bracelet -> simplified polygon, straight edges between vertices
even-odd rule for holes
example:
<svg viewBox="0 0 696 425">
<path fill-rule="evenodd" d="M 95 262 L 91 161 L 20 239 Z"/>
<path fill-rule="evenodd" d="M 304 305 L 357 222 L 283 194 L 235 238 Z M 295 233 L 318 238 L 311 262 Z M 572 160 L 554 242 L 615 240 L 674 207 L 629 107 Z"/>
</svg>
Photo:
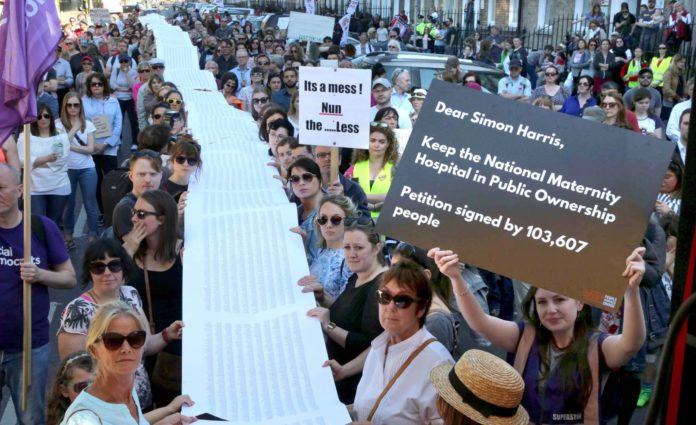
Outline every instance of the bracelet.
<svg viewBox="0 0 696 425">
<path fill-rule="evenodd" d="M 167 344 L 169 344 L 171 341 L 167 334 L 166 329 L 162 331 L 160 333 L 164 342 Z"/>
</svg>

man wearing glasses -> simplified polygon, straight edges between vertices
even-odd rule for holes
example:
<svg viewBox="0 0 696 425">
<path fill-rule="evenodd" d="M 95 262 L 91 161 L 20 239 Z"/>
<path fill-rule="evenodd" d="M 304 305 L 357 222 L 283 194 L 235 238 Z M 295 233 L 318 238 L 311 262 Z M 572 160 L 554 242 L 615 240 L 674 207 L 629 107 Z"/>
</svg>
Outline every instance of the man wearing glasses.
<svg viewBox="0 0 696 425">
<path fill-rule="evenodd" d="M 72 289 L 76 283 L 75 273 L 60 230 L 52 220 L 42 216 L 26 217 L 32 221 L 32 263 L 23 263 L 23 214 L 18 207 L 22 189 L 19 171 L 4 163 L 0 163 L 0 297 L 3 301 L 3 306 L 0 310 L 0 355 L 0 388 L 7 386 L 13 400 L 18 424 L 45 424 L 45 390 L 50 367 L 49 320 L 49 288 Z M 23 280 L 31 282 L 32 300 L 32 315 L 31 384 L 28 388 L 26 410 L 20 409 L 23 340 L 22 297 Z"/>
<path fill-rule="evenodd" d="M 403 129 L 408 129 L 412 128 L 412 123 L 407 111 L 393 106 L 391 102 L 392 96 L 392 84 L 385 78 L 377 78 L 372 85 L 372 94 L 375 99 L 376 104 L 371 109 L 371 113 L 373 116 L 381 109 L 387 107 L 394 107 L 398 114 L 398 128 Z"/>
<path fill-rule="evenodd" d="M 659 91 L 652 87 L 653 73 L 650 68 L 644 68 L 639 71 L 638 76 L 639 87 L 635 87 L 628 90 L 624 95 L 624 103 L 627 109 L 633 109 L 633 100 L 636 90 L 643 88 L 650 90 L 651 98 L 650 108 L 654 113 L 656 115 L 660 117 L 662 105 L 662 98 Z"/>
</svg>

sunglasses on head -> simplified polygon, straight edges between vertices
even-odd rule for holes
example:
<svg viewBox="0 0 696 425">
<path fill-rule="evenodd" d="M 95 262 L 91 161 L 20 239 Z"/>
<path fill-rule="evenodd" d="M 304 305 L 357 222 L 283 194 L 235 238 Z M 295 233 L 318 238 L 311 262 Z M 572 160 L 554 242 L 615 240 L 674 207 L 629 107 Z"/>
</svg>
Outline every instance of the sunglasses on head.
<svg viewBox="0 0 696 425">
<path fill-rule="evenodd" d="M 156 212 L 142 210 L 136 209 L 132 209 L 131 212 L 131 216 L 135 216 L 139 219 L 144 219 L 148 216 L 151 215 L 156 217 L 160 216 L 160 214 Z"/>
<path fill-rule="evenodd" d="M 420 300 L 414 298 L 407 295 L 399 295 L 393 296 L 387 292 L 383 290 L 377 290 L 377 300 L 379 304 L 384 305 L 388 305 L 393 301 L 396 308 L 401 309 L 405 309 L 409 308 L 412 303 Z"/>
<path fill-rule="evenodd" d="M 99 82 L 93 82 L 89 85 L 91 85 L 91 87 L 103 87 L 103 83 Z"/>
<path fill-rule="evenodd" d="M 107 349 L 111 351 L 117 350 L 122 347 L 124 341 L 127 341 L 131 348 L 138 349 L 144 345 L 146 340 L 146 332 L 141 330 L 132 332 L 125 336 L 115 332 L 106 332 L 99 337 L 97 341 L 102 341 Z"/>
<path fill-rule="evenodd" d="M 107 267 L 111 273 L 116 273 L 121 272 L 123 267 L 122 263 L 120 259 L 116 259 L 107 263 L 99 261 L 94 261 L 90 263 L 89 268 L 90 273 L 98 275 L 105 273 Z"/>
<path fill-rule="evenodd" d="M 183 101 L 179 99 L 167 99 L 167 102 L 170 104 L 174 104 L 179 105 L 183 103 Z"/>
<path fill-rule="evenodd" d="M 336 226 L 340 225 L 343 221 L 344 217 L 337 215 L 332 215 L 331 217 L 325 216 L 327 215 L 322 215 L 316 219 L 317 223 L 321 226 L 325 225 L 330 221 L 332 225 Z"/>
<path fill-rule="evenodd" d="M 378 127 L 386 129 L 390 127 L 389 126 L 387 123 L 381 122 L 374 122 L 374 121 L 370 123 L 371 128 L 372 127 Z"/>
<path fill-rule="evenodd" d="M 175 159 L 176 163 L 180 165 L 182 165 L 187 162 L 189 166 L 194 166 L 198 164 L 198 160 L 197 159 L 183 156 L 176 156 Z"/>
<path fill-rule="evenodd" d="M 345 220 L 345 225 L 347 226 L 351 226 L 355 224 L 363 226 L 370 226 L 374 227 L 376 223 L 375 222 L 371 217 L 357 216 L 359 217 L 346 217 Z"/>
<path fill-rule="evenodd" d="M 289 176 L 288 180 L 292 183 L 295 184 L 299 182 L 301 180 L 307 183 L 311 182 L 316 176 L 314 174 L 308 173 L 304 173 L 300 175 L 293 175 Z"/>
<path fill-rule="evenodd" d="M 77 382 L 71 385 L 72 390 L 77 394 L 78 394 L 94 382 L 92 381 L 85 381 L 83 382 Z"/>
</svg>

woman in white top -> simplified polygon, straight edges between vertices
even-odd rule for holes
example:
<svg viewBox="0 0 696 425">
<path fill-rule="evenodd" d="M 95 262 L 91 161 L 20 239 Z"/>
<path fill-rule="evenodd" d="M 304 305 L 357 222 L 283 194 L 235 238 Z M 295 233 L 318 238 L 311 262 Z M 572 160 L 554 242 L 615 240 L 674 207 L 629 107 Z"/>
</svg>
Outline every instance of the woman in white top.
<svg viewBox="0 0 696 425">
<path fill-rule="evenodd" d="M 118 301 L 101 306 L 92 320 L 86 339 L 87 349 L 96 364 L 96 377 L 93 383 L 77 396 L 65 413 L 62 425 L 145 425 L 149 423 L 141 411 L 139 399 L 134 387 L 135 373 L 141 362 L 147 335 L 147 321 L 128 304 Z M 189 423 L 196 420 L 176 413 L 156 422 L 160 424 Z"/>
<path fill-rule="evenodd" d="M 136 70 L 131 67 L 131 57 L 123 53 L 119 57 L 119 67 L 114 67 L 110 77 L 110 86 L 118 101 L 122 115 L 128 114 L 129 123 L 137 123 L 138 117 L 137 117 L 135 100 L 133 98 L 133 88 L 138 81 L 138 75 Z M 132 140 L 135 144 L 139 130 L 139 125 L 131 124 L 131 134 Z"/>
<path fill-rule="evenodd" d="M 79 93 L 70 92 L 64 96 L 60 119 L 56 120 L 56 127 L 61 130 L 70 131 L 72 135 L 69 141 L 70 152 L 68 158 L 68 176 L 70 181 L 71 189 L 63 217 L 64 221 L 63 231 L 66 244 L 69 248 L 75 248 L 73 237 L 75 222 L 75 195 L 79 184 L 82 198 L 87 218 L 88 230 L 87 236 L 92 239 L 97 237 L 98 229 L 98 220 L 99 212 L 96 198 L 97 188 L 97 175 L 95 165 L 91 155 L 94 151 L 94 133 L 96 129 L 93 123 L 85 118 L 83 106 Z"/>
<path fill-rule="evenodd" d="M 51 110 L 46 104 L 40 103 L 37 109 L 39 119 L 30 125 L 30 163 L 32 167 L 31 176 L 31 207 L 33 213 L 47 216 L 60 226 L 64 209 L 71 191 L 68 175 L 69 138 L 73 138 L 74 132 L 67 134 L 61 132 L 56 128 L 55 119 Z M 24 133 L 21 133 L 17 143 L 20 162 L 24 163 Z"/>
<path fill-rule="evenodd" d="M 379 321 L 385 331 L 372 341 L 354 401 L 354 412 L 360 424 L 364 423 L 398 425 L 415 424 L 443 424 L 436 406 L 436 391 L 429 379 L 430 369 L 443 364 L 452 365 L 454 361 L 447 349 L 434 338 L 424 327 L 425 319 L 432 301 L 432 290 L 426 275 L 421 267 L 409 260 L 402 260 L 384 274 L 377 296 L 379 307 Z"/>
</svg>

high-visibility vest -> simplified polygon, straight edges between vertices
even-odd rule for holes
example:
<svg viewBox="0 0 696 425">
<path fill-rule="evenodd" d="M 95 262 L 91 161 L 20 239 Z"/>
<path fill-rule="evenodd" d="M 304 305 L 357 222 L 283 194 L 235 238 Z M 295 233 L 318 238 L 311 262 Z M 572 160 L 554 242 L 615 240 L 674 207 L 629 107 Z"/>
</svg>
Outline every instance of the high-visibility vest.
<svg viewBox="0 0 696 425">
<path fill-rule="evenodd" d="M 664 74 L 668 69 L 671 63 L 672 57 L 667 57 L 661 61 L 658 57 L 653 57 L 651 61 L 650 68 L 653 72 L 653 84 L 655 85 L 656 81 L 660 83 L 655 86 L 659 87 L 663 87 L 663 80 Z"/>
<path fill-rule="evenodd" d="M 389 162 L 385 164 L 374 181 L 371 188 L 370 185 L 370 167 L 369 160 L 364 160 L 354 164 L 352 179 L 357 181 L 367 195 L 372 194 L 386 194 L 390 187 L 392 180 L 392 172 L 393 164 Z M 379 217 L 379 211 L 372 211 L 371 215 L 374 219 Z"/>
</svg>

